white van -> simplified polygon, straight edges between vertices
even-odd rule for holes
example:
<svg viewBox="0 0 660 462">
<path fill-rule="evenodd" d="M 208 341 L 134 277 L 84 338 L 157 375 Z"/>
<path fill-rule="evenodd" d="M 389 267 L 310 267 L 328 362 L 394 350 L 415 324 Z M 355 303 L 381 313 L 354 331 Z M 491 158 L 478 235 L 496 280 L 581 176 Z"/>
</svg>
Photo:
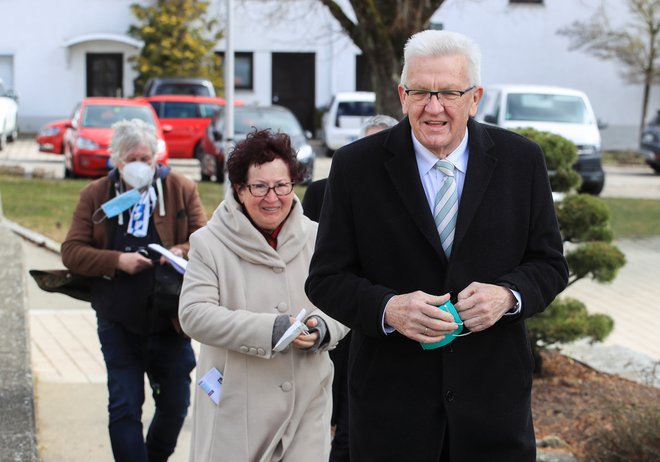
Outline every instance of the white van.
<svg viewBox="0 0 660 462">
<path fill-rule="evenodd" d="M 599 124 L 586 94 L 578 90 L 558 87 L 530 85 L 490 85 L 485 87 L 484 94 L 475 119 L 482 122 L 500 126 L 507 129 L 514 129 L 528 127 L 557 134 L 573 142 L 578 148 L 578 160 L 573 167 L 581 176 L 583 181 L 580 191 L 597 195 L 602 191 L 604 184 L 604 174 L 601 163 L 601 139 L 599 129 Z"/>
<path fill-rule="evenodd" d="M 323 140 L 328 156 L 332 156 L 335 150 L 357 139 L 362 123 L 369 117 L 375 115 L 375 93 L 371 92 L 342 92 L 335 95 L 330 104 L 328 111 L 323 115 L 322 122 Z"/>
</svg>

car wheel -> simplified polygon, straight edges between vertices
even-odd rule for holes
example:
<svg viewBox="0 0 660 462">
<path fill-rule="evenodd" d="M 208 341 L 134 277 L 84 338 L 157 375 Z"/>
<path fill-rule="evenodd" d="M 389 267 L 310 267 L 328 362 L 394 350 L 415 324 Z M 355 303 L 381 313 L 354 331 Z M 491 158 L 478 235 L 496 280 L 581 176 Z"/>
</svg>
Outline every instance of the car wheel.
<svg viewBox="0 0 660 462">
<path fill-rule="evenodd" d="M 225 180 L 224 169 L 224 162 L 219 161 L 216 157 L 215 162 L 215 168 L 216 182 L 220 184 L 223 184 Z"/>
<path fill-rule="evenodd" d="M 602 191 L 604 187 L 604 181 L 602 181 L 598 183 L 589 183 L 585 184 L 580 188 L 579 193 L 583 193 L 590 194 L 596 196 L 598 196 Z"/>
<path fill-rule="evenodd" d="M 7 143 L 7 136 L 4 125 L 0 130 L 0 151 L 4 149 L 6 147 Z"/>
<path fill-rule="evenodd" d="M 199 161 L 200 165 L 200 173 L 201 181 L 208 182 L 206 181 L 211 181 L 211 173 L 213 170 L 209 168 L 208 161 L 201 145 L 200 141 L 195 148 L 195 152 L 194 157 Z"/>
<path fill-rule="evenodd" d="M 68 179 L 72 179 L 76 177 L 74 166 L 73 157 L 71 153 L 65 148 L 63 148 L 64 154 L 64 177 Z"/>
<path fill-rule="evenodd" d="M 654 170 L 655 174 L 660 174 L 660 165 L 650 165 L 653 170 Z"/>
<path fill-rule="evenodd" d="M 8 141 L 14 142 L 15 141 L 18 139 L 18 129 L 17 120 L 15 120 L 14 123 L 14 128 L 8 137 Z"/>
</svg>

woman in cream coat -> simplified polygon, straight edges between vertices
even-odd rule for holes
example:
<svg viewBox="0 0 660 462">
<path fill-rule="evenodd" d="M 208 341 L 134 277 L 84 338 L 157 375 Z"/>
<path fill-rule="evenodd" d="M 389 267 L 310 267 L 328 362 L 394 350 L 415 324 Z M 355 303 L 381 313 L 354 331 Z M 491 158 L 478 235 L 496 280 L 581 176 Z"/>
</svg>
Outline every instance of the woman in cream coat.
<svg viewBox="0 0 660 462">
<path fill-rule="evenodd" d="M 316 224 L 303 216 L 301 205 L 293 192 L 293 184 L 303 178 L 287 135 L 261 131 L 252 133 L 233 152 L 227 164 L 232 190 L 216 210 L 208 225 L 191 236 L 191 249 L 180 301 L 180 318 L 183 330 L 201 344 L 197 370 L 197 381 L 215 367 L 223 376 L 218 405 L 198 387 L 194 404 L 191 461 L 328 461 L 330 442 L 332 364 L 327 353 L 347 332 L 346 328 L 314 307 L 305 295 L 304 284 L 315 242 Z M 304 322 L 311 329 L 309 334 L 302 333 L 283 352 L 274 352 L 273 347 L 303 307 L 310 316 Z"/>
</svg>

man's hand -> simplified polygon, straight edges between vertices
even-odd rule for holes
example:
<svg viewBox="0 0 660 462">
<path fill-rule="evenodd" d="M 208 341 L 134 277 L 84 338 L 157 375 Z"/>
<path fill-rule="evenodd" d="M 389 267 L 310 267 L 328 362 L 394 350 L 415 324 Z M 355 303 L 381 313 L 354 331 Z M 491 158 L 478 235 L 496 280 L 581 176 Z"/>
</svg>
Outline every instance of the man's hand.
<svg viewBox="0 0 660 462">
<path fill-rule="evenodd" d="M 145 257 L 139 253 L 135 252 L 128 252 L 120 254 L 118 262 L 118 269 L 126 273 L 131 274 L 135 274 L 140 272 L 146 269 L 153 267 L 153 263 L 150 259 Z"/>
<path fill-rule="evenodd" d="M 492 326 L 509 310 L 515 305 L 516 301 L 515 297 L 512 292 L 507 288 L 496 285 L 473 282 L 458 294 L 458 301 L 455 306 L 466 328 L 473 332 L 477 332 L 482 331 Z"/>
<path fill-rule="evenodd" d="M 431 295 L 421 291 L 399 295 L 391 298 L 386 307 L 385 314 L 385 323 L 407 337 L 421 343 L 432 343 L 440 341 L 448 334 L 456 330 L 458 326 L 450 313 L 441 310 L 437 307 L 444 303 L 450 298 L 449 294 L 438 296 Z"/>
</svg>

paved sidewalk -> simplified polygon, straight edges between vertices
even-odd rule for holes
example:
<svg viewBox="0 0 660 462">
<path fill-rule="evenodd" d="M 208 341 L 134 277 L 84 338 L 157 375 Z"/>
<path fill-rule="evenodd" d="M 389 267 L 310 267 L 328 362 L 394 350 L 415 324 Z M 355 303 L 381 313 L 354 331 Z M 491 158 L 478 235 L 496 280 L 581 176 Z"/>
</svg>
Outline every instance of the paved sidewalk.
<svg viewBox="0 0 660 462">
<path fill-rule="evenodd" d="M 32 369 L 35 380 L 35 397 L 37 440 L 41 462 L 113 462 L 107 428 L 107 401 L 106 372 L 96 331 L 96 318 L 88 303 L 76 300 L 65 295 L 48 293 L 40 290 L 29 274 L 26 278 L 27 303 L 31 344 Z M 23 240 L 25 275 L 29 269 L 50 269 L 63 268 L 59 255 L 52 251 Z M 187 460 L 190 441 L 191 421 L 188 417 L 181 433 L 176 451 L 169 461 L 182 462 Z M 143 422 L 145 430 L 153 414 L 153 401 L 147 388 Z"/>
</svg>

